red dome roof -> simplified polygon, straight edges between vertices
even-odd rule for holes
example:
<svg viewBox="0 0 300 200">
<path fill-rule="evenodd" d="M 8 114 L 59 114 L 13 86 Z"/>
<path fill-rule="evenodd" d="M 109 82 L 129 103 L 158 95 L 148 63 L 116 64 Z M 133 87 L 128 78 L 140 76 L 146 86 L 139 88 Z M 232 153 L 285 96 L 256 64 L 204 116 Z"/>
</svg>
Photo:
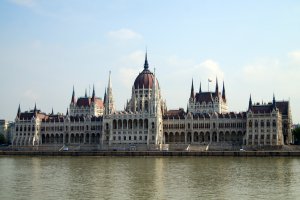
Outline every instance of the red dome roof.
<svg viewBox="0 0 300 200">
<path fill-rule="evenodd" d="M 142 89 L 144 87 L 146 89 L 152 88 L 153 86 L 154 80 L 155 78 L 153 73 L 149 70 L 148 69 L 149 67 L 147 57 L 147 53 L 146 53 L 144 66 L 144 70 L 139 74 L 135 80 L 134 84 L 134 88 L 137 89 Z M 158 82 L 156 79 L 156 83 L 159 88 Z"/>
<path fill-rule="evenodd" d="M 154 77 L 153 73 L 146 69 L 144 70 L 139 74 L 135 80 L 134 84 L 134 88 L 137 89 L 142 89 L 144 87 L 145 89 L 149 89 L 150 87 L 150 90 L 153 86 L 154 81 L 155 77 Z"/>
</svg>

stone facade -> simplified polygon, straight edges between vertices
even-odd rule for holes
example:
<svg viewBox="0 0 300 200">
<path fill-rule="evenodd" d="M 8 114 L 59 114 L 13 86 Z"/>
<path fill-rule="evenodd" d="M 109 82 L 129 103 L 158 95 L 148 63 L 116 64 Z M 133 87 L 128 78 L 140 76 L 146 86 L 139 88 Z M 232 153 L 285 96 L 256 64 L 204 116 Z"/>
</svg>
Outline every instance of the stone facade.
<svg viewBox="0 0 300 200">
<path fill-rule="evenodd" d="M 150 71 L 146 53 L 143 71 L 137 77 L 134 82 L 131 93 L 131 97 L 127 102 L 123 111 L 116 111 L 114 103 L 111 75 L 109 72 L 108 84 L 103 99 L 96 97 L 94 87 L 92 97 L 86 96 L 76 99 L 74 88 L 69 109 L 66 114 L 45 114 L 35 107 L 32 111 L 21 112 L 20 105 L 15 121 L 13 144 L 15 146 L 72 145 L 98 145 L 102 149 L 109 149 L 128 148 L 134 146 L 142 146 L 148 149 L 151 147 L 166 144 L 191 145 L 217 145 L 278 146 L 292 142 L 291 130 L 292 120 L 289 101 L 276 101 L 274 96 L 272 102 L 265 104 L 253 104 L 250 96 L 248 111 L 238 113 L 229 112 L 224 82 L 220 93 L 217 79 L 215 91 L 202 91 L 200 84 L 199 92 L 195 93 L 193 81 L 187 109 L 167 110 L 166 104 L 162 97 L 159 83 L 154 73 Z"/>
</svg>

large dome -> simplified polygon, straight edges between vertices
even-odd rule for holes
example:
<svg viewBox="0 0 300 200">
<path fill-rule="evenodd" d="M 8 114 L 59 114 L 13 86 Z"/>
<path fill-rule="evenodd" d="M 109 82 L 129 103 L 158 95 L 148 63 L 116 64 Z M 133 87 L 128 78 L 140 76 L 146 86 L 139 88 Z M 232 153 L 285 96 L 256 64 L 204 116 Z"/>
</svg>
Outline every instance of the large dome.
<svg viewBox="0 0 300 200">
<path fill-rule="evenodd" d="M 149 67 L 147 59 L 147 54 L 146 54 L 144 66 L 144 70 L 138 75 L 134 82 L 134 88 L 137 89 L 142 89 L 144 87 L 146 89 L 152 89 L 155 78 L 154 74 L 148 69 Z M 156 82 L 157 86 L 159 86 L 158 83 L 157 79 Z"/>
</svg>

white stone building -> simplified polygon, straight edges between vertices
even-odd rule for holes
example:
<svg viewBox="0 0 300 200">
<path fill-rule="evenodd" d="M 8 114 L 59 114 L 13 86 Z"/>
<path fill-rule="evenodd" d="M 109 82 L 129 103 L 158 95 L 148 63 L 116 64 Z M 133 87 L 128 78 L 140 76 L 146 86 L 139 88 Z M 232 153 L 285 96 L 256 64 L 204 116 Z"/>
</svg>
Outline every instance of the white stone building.
<svg viewBox="0 0 300 200">
<path fill-rule="evenodd" d="M 126 103 L 124 110 L 118 112 L 115 108 L 111 78 L 111 73 L 109 73 L 108 83 L 103 99 L 96 97 L 94 87 L 92 97 L 86 96 L 76 99 L 74 88 L 69 108 L 66 114 L 45 114 L 35 107 L 32 111 L 21 112 L 20 105 L 16 116 L 13 142 L 13 146 L 61 146 L 65 145 L 90 146 L 97 146 L 97 149 L 129 149 L 133 147 L 140 149 L 151 149 L 163 144 L 190 145 L 203 145 L 262 146 L 278 146 L 292 142 L 291 128 L 292 120 L 289 101 L 276 101 L 274 96 L 272 102 L 268 104 L 253 104 L 250 96 L 248 111 L 238 113 L 228 111 L 228 100 L 226 96 L 224 82 L 222 92 L 219 91 L 218 80 L 214 91 L 202 92 L 201 85 L 198 93 L 194 93 L 194 85 L 192 81 L 191 93 L 188 101 L 187 112 L 183 109 L 173 110 L 167 110 L 166 104 L 162 97 L 159 83 L 154 73 L 150 71 L 146 53 L 143 69 L 137 76 L 133 83 L 130 99 Z"/>
</svg>

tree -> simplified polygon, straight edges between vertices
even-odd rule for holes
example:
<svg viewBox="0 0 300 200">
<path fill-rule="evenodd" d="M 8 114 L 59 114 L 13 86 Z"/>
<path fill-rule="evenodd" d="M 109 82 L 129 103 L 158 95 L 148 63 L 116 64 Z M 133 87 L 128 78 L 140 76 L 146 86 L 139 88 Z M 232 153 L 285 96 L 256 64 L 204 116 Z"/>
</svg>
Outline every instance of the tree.
<svg viewBox="0 0 300 200">
<path fill-rule="evenodd" d="M 300 143 L 300 127 L 298 127 L 294 129 L 293 130 L 292 132 L 294 136 L 294 144 L 295 144 L 299 145 Z"/>
<path fill-rule="evenodd" d="M 0 134 L 0 144 L 5 144 L 6 142 L 6 140 L 3 134 Z"/>
</svg>

